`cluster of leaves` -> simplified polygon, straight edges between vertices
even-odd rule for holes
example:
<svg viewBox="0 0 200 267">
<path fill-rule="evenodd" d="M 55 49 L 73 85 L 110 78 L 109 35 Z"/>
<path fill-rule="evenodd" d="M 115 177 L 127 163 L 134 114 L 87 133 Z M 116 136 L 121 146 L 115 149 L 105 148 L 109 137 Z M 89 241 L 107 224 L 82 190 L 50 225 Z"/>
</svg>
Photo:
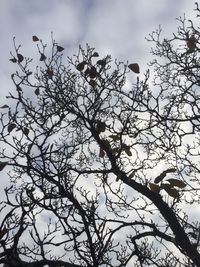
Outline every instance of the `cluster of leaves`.
<svg viewBox="0 0 200 267">
<path fill-rule="evenodd" d="M 109 55 L 102 57 L 92 48 L 87 45 L 85 50 L 80 46 L 77 54 L 63 63 L 63 48 L 52 39 L 52 48 L 49 56 L 46 44 L 35 35 L 31 38 L 38 50 L 37 66 L 35 71 L 30 70 L 30 64 L 34 61 L 22 54 L 21 45 L 17 47 L 14 40 L 14 51 L 10 60 L 20 68 L 11 76 L 17 91 L 7 97 L 11 104 L 2 106 L 0 140 L 2 147 L 0 154 L 0 172 L 10 167 L 11 186 L 5 189 L 6 200 L 1 203 L 0 248 L 0 262 L 13 266 L 63 266 L 68 267 L 91 266 L 127 266 L 186 266 L 191 267 L 200 265 L 200 256 L 199 252 L 200 240 L 199 223 L 194 221 L 187 213 L 187 207 L 197 208 L 199 201 L 199 134 L 200 126 L 199 103 L 199 45 L 200 33 L 192 23 L 180 18 L 178 32 L 172 39 L 161 39 L 161 29 L 151 34 L 149 39 L 156 47 L 152 52 L 155 57 L 165 58 L 161 63 L 156 59 L 150 64 L 154 71 L 154 81 L 150 84 L 150 70 L 141 75 L 138 63 L 124 64 L 117 61 L 113 62 Z M 126 78 L 133 74 L 137 78 L 131 88 L 127 87 Z M 200 14 L 198 4 L 196 13 Z"/>
<path fill-rule="evenodd" d="M 154 183 L 149 183 L 150 188 L 153 192 L 158 193 L 160 193 L 161 190 L 164 189 L 168 195 L 174 198 L 180 199 L 180 195 L 178 190 L 175 188 L 184 188 L 186 187 L 186 183 L 178 179 L 171 178 L 166 180 L 166 182 L 162 182 L 159 186 L 158 183 L 159 183 L 164 179 L 167 173 L 175 172 L 177 170 L 173 168 L 163 171 L 159 176 L 158 175 L 155 179 Z"/>
</svg>

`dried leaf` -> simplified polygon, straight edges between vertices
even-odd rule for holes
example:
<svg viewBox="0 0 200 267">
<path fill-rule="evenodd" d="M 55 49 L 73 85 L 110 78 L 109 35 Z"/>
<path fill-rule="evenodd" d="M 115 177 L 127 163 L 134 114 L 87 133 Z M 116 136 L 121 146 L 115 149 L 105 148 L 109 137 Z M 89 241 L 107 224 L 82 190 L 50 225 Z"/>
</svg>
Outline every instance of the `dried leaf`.
<svg viewBox="0 0 200 267">
<path fill-rule="evenodd" d="M 116 182 L 117 181 L 121 180 L 122 177 L 122 173 L 119 173 L 116 178 Z"/>
<path fill-rule="evenodd" d="M 159 183 L 160 182 L 165 178 L 166 174 L 165 172 L 161 173 L 160 175 L 155 178 L 154 183 Z"/>
<path fill-rule="evenodd" d="M 159 185 L 158 185 L 154 183 L 149 183 L 149 186 L 152 192 L 157 193 L 161 192 L 160 191 L 160 189 Z"/>
<path fill-rule="evenodd" d="M 172 185 L 170 186 L 175 186 L 181 188 L 187 187 L 186 186 L 186 185 L 183 181 L 176 179 L 168 179 L 167 181 Z"/>
<path fill-rule="evenodd" d="M 127 145 L 123 143 L 122 146 L 122 148 L 128 156 L 132 156 L 132 152 L 130 150 L 130 146 Z"/>
<path fill-rule="evenodd" d="M 10 62 L 16 63 L 17 61 L 18 60 L 14 57 L 8 60 L 12 61 Z"/>
<path fill-rule="evenodd" d="M 139 65 L 137 63 L 133 63 L 128 65 L 129 69 L 133 71 L 135 73 L 140 73 Z"/>
<path fill-rule="evenodd" d="M 22 62 L 24 58 L 22 54 L 17 53 L 18 62 L 21 63 Z"/>
<path fill-rule="evenodd" d="M 92 55 L 92 57 L 98 57 L 100 55 L 96 52 L 95 51 Z"/>
<path fill-rule="evenodd" d="M 38 88 L 33 92 L 38 96 L 40 92 L 39 88 Z"/>
<path fill-rule="evenodd" d="M 9 124 L 7 129 L 9 133 L 16 127 L 16 124 L 15 123 L 11 123 Z"/>
<path fill-rule="evenodd" d="M 172 187 L 173 186 L 167 183 L 162 183 L 160 186 L 161 189 L 171 189 Z"/>
<path fill-rule="evenodd" d="M 166 175 L 167 173 L 171 173 L 176 172 L 176 169 L 174 168 L 170 168 L 166 170 L 165 171 Z"/>
<path fill-rule="evenodd" d="M 40 61 L 44 61 L 46 58 L 46 56 L 42 53 L 41 52 Z"/>
<path fill-rule="evenodd" d="M 0 162 L 0 170 L 1 172 L 4 168 L 8 163 L 9 162 Z"/>
<path fill-rule="evenodd" d="M 28 71 L 27 76 L 29 76 L 33 73 L 31 72 L 29 72 Z"/>
<path fill-rule="evenodd" d="M 104 59 L 100 60 L 99 59 L 96 63 L 101 66 L 104 67 L 106 64 L 106 60 Z"/>
<path fill-rule="evenodd" d="M 0 241 L 3 237 L 8 231 L 6 227 L 4 227 L 4 228 L 0 230 Z"/>
<path fill-rule="evenodd" d="M 189 38 L 188 38 L 186 43 L 189 50 L 189 52 L 193 52 L 196 48 L 197 39 L 196 39 L 194 34 Z"/>
<path fill-rule="evenodd" d="M 94 80 L 92 78 L 89 82 L 89 84 L 93 87 L 95 87 L 97 84 L 98 83 Z"/>
<path fill-rule="evenodd" d="M 57 51 L 59 52 L 61 52 L 65 49 L 61 46 L 57 45 Z"/>
<path fill-rule="evenodd" d="M 53 74 L 54 74 L 52 69 L 47 69 L 47 73 L 50 79 L 51 77 L 52 79 Z"/>
<path fill-rule="evenodd" d="M 33 41 L 35 42 L 39 41 L 39 38 L 35 35 L 33 35 L 32 38 Z"/>
<path fill-rule="evenodd" d="M 101 121 L 97 121 L 96 131 L 99 133 L 104 132 L 105 132 L 106 128 L 106 123 Z"/>
<path fill-rule="evenodd" d="M 6 105 L 1 106 L 0 108 L 9 108 L 9 106 L 5 104 Z"/>
<path fill-rule="evenodd" d="M 110 135 L 108 136 L 114 140 L 112 141 L 116 141 L 115 142 L 119 140 L 120 140 L 120 135 Z"/>
<path fill-rule="evenodd" d="M 129 156 L 132 156 L 132 152 L 130 151 L 130 147 L 128 147 L 124 149 L 125 153 Z"/>
<path fill-rule="evenodd" d="M 93 79 L 97 76 L 97 72 L 95 67 L 93 66 L 92 66 L 89 72 L 89 75 L 91 79 Z"/>
<path fill-rule="evenodd" d="M 29 133 L 29 129 L 26 127 L 23 128 L 23 132 L 27 137 Z"/>
<path fill-rule="evenodd" d="M 82 61 L 84 62 L 79 62 L 81 63 L 77 64 L 76 68 L 78 71 L 82 71 L 87 63 L 86 61 Z"/>
<path fill-rule="evenodd" d="M 99 153 L 99 157 L 102 158 L 106 155 L 105 154 L 104 150 L 100 147 Z"/>
<path fill-rule="evenodd" d="M 168 194 L 169 195 L 174 198 L 179 198 L 180 196 L 179 191 L 177 189 L 173 188 L 167 188 L 169 189 L 166 188 L 165 190 Z"/>
<path fill-rule="evenodd" d="M 129 174 L 128 178 L 131 179 L 135 176 L 136 170 L 134 170 Z"/>
<path fill-rule="evenodd" d="M 171 173 L 176 171 L 176 169 L 174 168 L 170 168 L 164 171 L 158 176 L 155 178 L 154 183 L 158 183 L 162 181 L 165 177 L 167 174 L 167 173 Z"/>
</svg>

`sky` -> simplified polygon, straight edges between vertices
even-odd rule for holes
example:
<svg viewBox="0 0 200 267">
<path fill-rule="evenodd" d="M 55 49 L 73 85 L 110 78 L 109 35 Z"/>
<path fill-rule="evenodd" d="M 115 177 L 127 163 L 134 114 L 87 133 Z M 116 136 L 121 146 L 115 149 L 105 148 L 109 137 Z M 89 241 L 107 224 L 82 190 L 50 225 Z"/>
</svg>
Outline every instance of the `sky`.
<svg viewBox="0 0 200 267">
<path fill-rule="evenodd" d="M 146 65 L 151 58 L 150 51 L 150 44 L 144 39 L 161 24 L 163 31 L 163 35 L 167 37 L 177 30 L 177 24 L 176 18 L 185 14 L 190 19 L 194 18 L 195 14 L 193 10 L 195 7 L 194 0 L 0 0 L 0 79 L 1 83 L 0 98 L 0 106 L 5 104 L 6 100 L 5 96 L 14 88 L 10 77 L 13 71 L 15 71 L 16 65 L 9 61 L 10 55 L 10 51 L 13 50 L 13 37 L 16 36 L 16 43 L 22 45 L 21 51 L 23 55 L 31 57 L 34 56 L 37 50 L 35 45 L 32 41 L 32 36 L 36 35 L 43 40 L 46 44 L 51 44 L 51 32 L 53 32 L 54 37 L 58 44 L 64 47 L 66 56 L 71 56 L 78 51 L 79 43 L 84 47 L 86 43 L 95 48 L 98 53 L 103 56 L 110 54 L 112 57 L 125 62 L 137 62 L 142 67 L 141 72 L 145 72 Z"/>
<path fill-rule="evenodd" d="M 55 40 L 65 48 L 65 55 L 70 56 L 78 51 L 78 45 L 80 44 L 84 47 L 86 43 L 95 48 L 103 56 L 110 54 L 112 57 L 124 62 L 137 62 L 145 68 L 150 58 L 150 44 L 144 39 L 150 33 L 161 25 L 163 29 L 163 33 L 167 36 L 176 30 L 177 24 L 176 18 L 186 13 L 189 18 L 194 17 L 194 0 L 111 0 L 9 0 L 0 0 L 0 34 L 1 40 L 0 59 L 0 77 L 1 81 L 0 102 L 0 106 L 4 101 L 8 91 L 13 89 L 13 85 L 10 78 L 11 73 L 15 70 L 16 65 L 9 62 L 10 52 L 13 48 L 13 38 L 15 35 L 17 44 L 22 44 L 22 51 L 25 55 L 30 57 L 34 56 L 36 52 L 36 48 L 32 41 L 32 35 L 36 35 L 49 45 L 51 42 L 51 32 L 53 32 Z"/>
<path fill-rule="evenodd" d="M 13 51 L 13 37 L 16 36 L 16 43 L 23 45 L 20 51 L 23 55 L 31 57 L 38 57 L 36 45 L 32 40 L 32 36 L 36 35 L 46 43 L 51 45 L 51 31 L 57 43 L 65 48 L 64 52 L 64 56 L 71 56 L 78 51 L 79 43 L 84 47 L 87 43 L 97 51 L 102 57 L 109 54 L 115 59 L 125 62 L 136 62 L 140 65 L 141 73 L 145 72 L 147 68 L 147 64 L 151 58 L 150 52 L 151 46 L 144 38 L 161 24 L 163 31 L 163 35 L 167 37 L 176 31 L 178 24 L 176 18 L 185 14 L 190 19 L 195 18 L 194 7 L 195 9 L 194 0 L 107 0 L 0 0 L 0 79 L 1 83 L 0 98 L 0 107 L 7 103 L 6 95 L 15 88 L 11 80 L 11 74 L 16 71 L 16 65 L 9 61 L 10 55 L 10 51 Z M 6 179 L 2 179 L 4 186 L 9 181 Z"/>
<path fill-rule="evenodd" d="M 87 43 L 97 51 L 102 57 L 109 54 L 115 59 L 125 62 L 136 62 L 140 65 L 141 73 L 144 73 L 151 58 L 150 52 L 151 44 L 144 39 L 161 24 L 163 31 L 163 35 L 167 37 L 171 36 L 172 32 L 176 32 L 178 24 L 176 18 L 185 15 L 192 20 L 195 16 L 194 9 L 194 0 L 107 0 L 0 0 L 0 79 L 1 83 L 0 98 L 0 107 L 9 101 L 5 98 L 9 91 L 15 90 L 11 80 L 11 75 L 16 69 L 16 65 L 9 61 L 10 53 L 13 49 L 13 37 L 16 36 L 16 43 L 22 45 L 20 52 L 24 55 L 29 57 L 36 56 L 38 57 L 36 45 L 32 40 L 32 36 L 36 35 L 46 43 L 51 45 L 51 31 L 57 43 L 65 48 L 64 52 L 64 56 L 71 56 L 78 51 L 79 43 L 84 47 Z"/>
</svg>

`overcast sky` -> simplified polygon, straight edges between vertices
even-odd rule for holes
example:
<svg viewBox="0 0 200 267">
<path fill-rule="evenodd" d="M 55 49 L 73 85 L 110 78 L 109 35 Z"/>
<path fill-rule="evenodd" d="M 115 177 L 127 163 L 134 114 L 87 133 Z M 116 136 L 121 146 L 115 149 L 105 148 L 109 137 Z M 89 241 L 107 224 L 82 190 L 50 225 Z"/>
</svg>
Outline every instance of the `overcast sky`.
<svg viewBox="0 0 200 267">
<path fill-rule="evenodd" d="M 107 54 L 111 54 L 113 58 L 117 58 L 121 61 L 137 62 L 143 66 L 150 60 L 150 44 L 144 39 L 161 24 L 165 36 L 169 36 L 171 33 L 176 31 L 177 25 L 176 17 L 182 16 L 185 13 L 191 20 L 195 15 L 193 10 L 195 7 L 194 0 L 0 0 L 0 77 L 1 81 L 0 100 L 0 106 L 5 104 L 8 91 L 14 88 L 11 81 L 10 76 L 16 65 L 9 62 L 10 52 L 13 48 L 13 36 L 15 36 L 17 44 L 22 44 L 22 49 L 21 51 L 23 55 L 32 57 L 36 50 L 35 44 L 32 41 L 32 35 L 36 35 L 47 43 L 51 43 L 51 32 L 53 31 L 55 39 L 61 46 L 65 47 L 65 55 L 70 56 L 78 50 L 78 44 L 84 45 L 87 43 L 91 46 L 96 48 L 97 52 L 103 56 Z"/>
<path fill-rule="evenodd" d="M 12 87 L 10 79 L 10 75 L 14 67 L 9 60 L 9 53 L 13 48 L 13 43 L 12 39 L 15 35 L 17 43 L 23 45 L 22 50 L 26 55 L 31 57 L 36 50 L 31 38 L 34 34 L 45 41 L 46 43 L 50 43 L 50 36 L 52 31 L 57 42 L 61 45 L 65 47 L 65 54 L 69 56 L 76 52 L 79 44 L 85 45 L 87 42 L 91 46 L 96 48 L 101 55 L 111 54 L 113 57 L 126 62 L 127 60 L 145 64 L 149 59 L 150 44 L 144 38 L 161 24 L 164 32 L 167 35 L 176 30 L 177 23 L 175 18 L 186 13 L 191 19 L 194 15 L 193 10 L 195 6 L 193 0 L 0 0 L 0 35 L 1 39 L 0 60 L 1 96 L 5 96 L 7 91 Z M 0 104 L 5 99 L 1 97 Z"/>
<path fill-rule="evenodd" d="M 20 50 L 23 55 L 31 57 L 37 53 L 36 44 L 32 42 L 32 35 L 36 35 L 48 44 L 51 44 L 51 32 L 53 31 L 55 38 L 59 45 L 65 47 L 65 55 L 70 56 L 78 51 L 79 43 L 83 46 L 87 43 L 91 46 L 96 48 L 97 52 L 102 56 L 109 54 L 121 61 L 138 62 L 141 67 L 141 73 L 145 72 L 146 65 L 150 59 L 150 45 L 144 38 L 161 24 L 165 36 L 169 36 L 177 27 L 176 17 L 183 15 L 185 13 L 191 20 L 195 15 L 194 11 L 195 5 L 193 0 L 0 0 L 0 37 L 1 41 L 0 58 L 0 79 L 1 83 L 0 98 L 0 107 L 9 101 L 4 97 L 14 89 L 10 76 L 13 71 L 16 70 L 17 65 L 9 61 L 10 55 L 10 51 L 13 50 L 13 36 L 15 36 L 17 44 L 22 44 L 22 49 Z"/>
<path fill-rule="evenodd" d="M 0 79 L 1 83 L 0 98 L 0 107 L 9 101 L 5 97 L 9 91 L 15 90 L 10 77 L 11 73 L 16 70 L 17 65 L 9 61 L 10 55 L 10 51 L 13 50 L 13 36 L 16 36 L 16 44 L 22 44 L 22 48 L 20 51 L 23 55 L 31 57 L 37 53 L 36 44 L 32 42 L 32 35 L 36 35 L 48 44 L 51 44 L 51 32 L 53 31 L 55 39 L 61 46 L 65 47 L 65 55 L 70 56 L 78 51 L 79 43 L 83 46 L 87 43 L 98 51 L 101 57 L 111 53 L 112 57 L 125 62 L 138 62 L 142 73 L 147 69 L 146 65 L 150 59 L 150 45 L 144 38 L 161 24 L 165 36 L 169 36 L 177 27 L 177 23 L 176 18 L 185 14 L 191 19 L 195 16 L 194 9 L 194 0 L 0 0 L 0 59 Z"/>
</svg>

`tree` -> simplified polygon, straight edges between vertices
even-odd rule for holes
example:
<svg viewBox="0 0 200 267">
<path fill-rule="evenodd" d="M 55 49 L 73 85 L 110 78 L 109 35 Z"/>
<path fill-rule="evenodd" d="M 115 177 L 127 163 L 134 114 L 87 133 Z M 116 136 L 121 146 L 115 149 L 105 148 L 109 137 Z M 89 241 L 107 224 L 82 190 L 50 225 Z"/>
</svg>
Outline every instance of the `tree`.
<svg viewBox="0 0 200 267">
<path fill-rule="evenodd" d="M 161 39 L 161 28 L 150 35 L 149 40 L 154 46 L 152 53 L 155 59 L 144 75 L 137 76 L 140 67 L 137 63 L 125 64 L 117 61 L 113 62 L 110 56 L 102 57 L 91 47 L 79 48 L 78 55 L 67 59 L 67 64 L 63 63 L 63 47 L 57 44 L 52 37 L 52 48 L 49 54 L 46 46 L 37 36 L 33 36 L 33 41 L 37 43 L 39 56 L 36 68 L 33 72 L 33 60 L 23 55 L 21 48 L 14 43 L 15 50 L 10 60 L 18 66 L 18 71 L 11 76 L 17 92 L 8 94 L 9 104 L 3 105 L 0 119 L 2 128 L 0 134 L 1 147 L 0 156 L 0 170 L 9 170 L 10 184 L 5 190 L 5 200 L 1 202 L 0 242 L 1 246 L 0 262 L 7 266 L 62 266 L 66 267 L 93 266 L 181 266 L 200 266 L 200 256 L 199 249 L 200 235 L 198 218 L 193 217 L 191 210 L 197 211 L 200 199 L 199 164 L 199 129 L 200 125 L 199 96 L 200 77 L 199 70 L 199 45 L 200 33 L 193 23 L 183 18 L 178 18 L 180 25 L 176 34 L 170 39 Z M 131 88 L 126 84 L 127 79 L 134 75 L 136 79 Z M 199 4 L 196 4 L 197 17 L 200 16 Z"/>
</svg>

